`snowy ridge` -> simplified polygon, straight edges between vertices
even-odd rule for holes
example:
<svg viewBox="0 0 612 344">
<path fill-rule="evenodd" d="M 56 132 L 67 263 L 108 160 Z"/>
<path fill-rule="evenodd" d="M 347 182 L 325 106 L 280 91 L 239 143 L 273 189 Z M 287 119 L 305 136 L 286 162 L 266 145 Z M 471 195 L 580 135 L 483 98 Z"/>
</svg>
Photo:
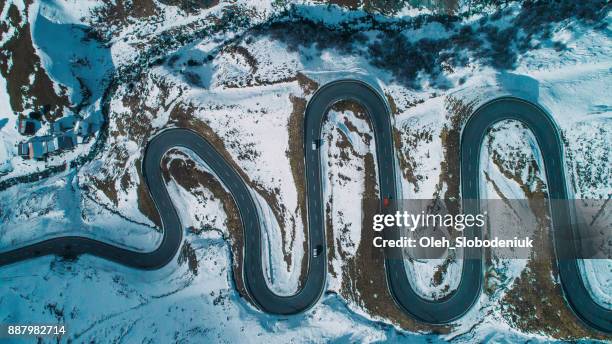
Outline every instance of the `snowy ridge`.
<svg viewBox="0 0 612 344">
<path fill-rule="evenodd" d="M 265 254 L 268 282 L 277 293 L 291 294 L 298 289 L 303 272 L 305 231 L 295 161 L 292 130 L 314 89 L 332 79 L 347 77 L 366 79 L 386 94 L 392 109 L 402 193 L 405 198 L 456 198 L 457 173 L 444 164 L 453 154 L 452 138 L 461 131 L 461 120 L 480 105 L 499 96 L 518 95 L 541 105 L 554 119 L 563 133 L 568 184 L 574 197 L 604 199 L 612 193 L 610 157 L 611 107 L 608 101 L 612 86 L 609 33 L 594 26 L 610 23 L 610 13 L 596 23 L 570 17 L 550 23 L 550 37 L 533 36 L 529 50 L 510 44 L 513 67 L 497 65 L 507 57 L 486 55 L 499 48 L 482 27 L 483 17 L 499 30 L 512 28 L 513 20 L 522 15 L 520 4 L 512 3 L 494 19 L 488 19 L 495 11 L 457 18 L 449 23 L 431 19 L 431 11 L 405 8 L 392 17 L 306 2 L 284 7 L 270 1 L 226 3 L 192 12 L 154 0 L 154 14 L 110 19 L 101 14 L 107 3 L 74 1 L 39 1 L 26 9 L 33 29 L 33 45 L 54 85 L 63 85 L 72 103 L 82 100 L 76 74 L 90 85 L 100 84 L 109 70 L 121 81 L 108 96 L 108 138 L 98 155 L 83 166 L 40 181 L 14 186 L 0 192 L 0 245 L 2 249 L 65 233 L 87 235 L 145 251 L 156 246 L 159 236 L 139 170 L 144 147 L 151 136 L 167 127 L 188 127 L 206 136 L 242 173 L 259 205 L 266 231 Z M 178 262 L 175 270 L 149 276 L 86 256 L 73 262 L 47 257 L 0 269 L 0 323 L 29 319 L 40 322 L 63 321 L 71 325 L 73 342 L 99 338 L 126 342 L 277 341 L 364 341 L 514 341 L 601 337 L 575 324 L 562 300 L 552 268 L 540 280 L 533 277 L 539 269 L 531 260 L 493 260 L 487 270 L 486 290 L 470 313 L 439 335 L 422 335 L 433 330 L 376 310 L 363 300 L 380 298 L 387 291 L 380 287 L 375 294 L 357 284 L 350 264 L 368 243 L 363 241 L 362 209 L 355 205 L 365 193 L 367 156 L 376 158 L 368 124 L 354 110 L 331 110 L 324 128 L 323 158 L 326 203 L 330 210 L 333 250 L 329 254 L 328 294 L 308 313 L 283 319 L 258 312 L 235 291 L 227 214 L 221 201 L 206 187 L 188 189 L 171 175 L 168 186 L 184 227 L 215 229 L 186 233 L 185 260 Z M 512 123 L 501 123 L 484 141 L 481 163 L 481 189 L 490 198 L 527 198 L 545 190 L 541 160 L 530 132 Z M 79 146 L 75 151 L 38 163 L 15 157 L 14 144 L 22 139 L 15 129 L 17 115 L 0 113 L 0 179 L 25 175 L 87 155 L 94 143 Z M 461 267 L 456 261 L 413 261 L 408 268 L 414 287 L 426 298 L 445 296 L 456 288 Z M 88 57 L 92 66 L 65 70 L 66 49 L 44 47 L 49 37 L 39 30 L 61 24 L 81 25 L 103 36 L 102 43 L 79 41 L 80 34 L 66 36 L 65 44 Z M 582 269 L 595 297 L 604 305 L 612 304 L 612 266 L 609 261 L 586 261 Z M 432 55 L 413 54 L 394 65 L 390 56 L 376 55 L 377 45 L 388 46 L 394 29 L 399 32 L 397 45 L 412 43 L 415 50 Z M 551 287 L 552 303 L 522 310 L 521 305 L 532 305 L 523 288 L 528 285 Z M 467 27 L 479 43 L 449 51 L 448 46 L 424 43 L 449 40 Z M 215 32 L 212 23 L 235 9 L 253 21 Z M 102 117 L 104 88 L 97 86 L 81 112 Z M 7 80 L 0 77 L 0 109 L 11 109 Z M 433 66 L 422 65 L 406 77 L 419 60 L 446 54 L 451 58 Z M 0 45 L 17 30 L 11 26 L 0 37 Z M 558 310 L 570 320 L 560 323 L 553 315 Z M 20 1 L 9 1 L 25 14 L 26 6 Z M 8 4 L 1 10 L 1 19 L 8 21 Z M 88 294 L 90 289 L 100 291 L 94 299 Z M 159 43 L 166 35 L 177 39 Z M 207 170 L 197 161 L 197 170 Z M 424 25 L 413 23 L 423 17 Z M 521 36 L 531 29 L 523 26 Z"/>
</svg>

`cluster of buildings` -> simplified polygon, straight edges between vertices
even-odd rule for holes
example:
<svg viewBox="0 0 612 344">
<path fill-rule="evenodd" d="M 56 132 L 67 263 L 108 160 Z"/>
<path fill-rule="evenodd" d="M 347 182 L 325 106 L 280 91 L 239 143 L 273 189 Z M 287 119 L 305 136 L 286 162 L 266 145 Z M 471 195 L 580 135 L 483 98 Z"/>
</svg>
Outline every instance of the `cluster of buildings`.
<svg viewBox="0 0 612 344">
<path fill-rule="evenodd" d="M 77 144 L 87 142 L 94 132 L 93 127 L 87 120 L 81 119 L 74 116 L 69 116 L 63 117 L 51 123 L 49 134 L 41 136 L 35 136 L 37 132 L 42 126 L 42 117 L 38 112 L 33 112 L 27 117 L 20 118 L 17 123 L 19 134 L 33 137 L 26 141 L 20 142 L 17 147 L 18 155 L 25 159 L 35 159 L 39 160 L 43 159 L 49 155 L 58 154 L 64 151 L 74 148 Z"/>
</svg>

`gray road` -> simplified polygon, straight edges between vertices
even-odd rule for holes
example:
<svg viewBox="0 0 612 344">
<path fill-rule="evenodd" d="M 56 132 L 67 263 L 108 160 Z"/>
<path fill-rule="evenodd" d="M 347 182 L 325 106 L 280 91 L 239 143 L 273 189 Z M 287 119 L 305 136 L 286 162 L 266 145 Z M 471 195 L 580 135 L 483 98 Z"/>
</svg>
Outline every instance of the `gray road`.
<svg viewBox="0 0 612 344">
<path fill-rule="evenodd" d="M 161 157 L 171 148 L 182 147 L 191 150 L 206 162 L 232 194 L 237 204 L 245 233 L 244 278 L 249 294 L 262 311 L 277 314 L 294 314 L 306 310 L 317 302 L 325 288 L 327 262 L 321 175 L 320 152 L 311 148 L 312 142 L 320 138 L 324 118 L 328 109 L 339 100 L 352 99 L 363 105 L 370 118 L 375 135 L 381 195 L 397 200 L 394 152 L 389 110 L 384 99 L 364 82 L 350 80 L 340 80 L 326 85 L 319 89 L 307 106 L 304 127 L 305 166 L 310 248 L 321 247 L 323 254 L 315 256 L 313 250 L 309 249 L 307 278 L 299 292 L 291 296 L 278 296 L 267 286 L 262 259 L 262 232 L 256 206 L 247 186 L 239 175 L 207 141 L 194 132 L 184 129 L 169 129 L 155 136 L 148 144 L 142 168 L 145 180 L 162 220 L 163 240 L 156 250 L 144 253 L 128 250 L 99 241 L 80 237 L 63 237 L 47 240 L 0 254 L 0 266 L 48 254 L 71 256 L 90 254 L 138 269 L 159 269 L 174 259 L 182 241 L 183 228 L 164 184 L 160 168 Z M 556 128 L 546 114 L 537 107 L 516 99 L 506 98 L 484 105 L 471 117 L 462 134 L 461 157 L 462 193 L 465 199 L 479 199 L 479 151 L 486 128 L 503 119 L 520 119 L 533 130 L 542 150 L 551 197 L 555 199 L 567 199 L 567 194 L 562 166 L 562 152 Z M 421 321 L 434 324 L 448 323 L 459 318 L 468 311 L 480 295 L 483 279 L 483 264 L 481 259 L 464 259 L 461 281 L 457 290 L 451 296 L 439 301 L 429 301 L 421 297 L 412 289 L 402 259 L 386 259 L 385 264 L 391 293 L 396 301 L 405 311 Z M 576 260 L 558 260 L 560 272 L 566 298 L 576 314 L 590 326 L 606 332 L 612 332 L 611 313 L 592 300 L 582 281 Z M 556 210 L 552 213 L 555 223 L 569 223 L 568 212 Z M 556 250 L 571 250 L 558 240 Z M 476 201 L 465 205 L 468 211 L 478 205 Z M 467 253 L 481 257 L 481 251 Z"/>
<path fill-rule="evenodd" d="M 519 99 L 509 97 L 498 99 L 486 104 L 474 112 L 463 129 L 461 141 L 461 190 L 464 213 L 479 213 L 480 160 L 480 150 L 486 131 L 495 123 L 505 120 L 517 120 L 525 124 L 533 133 L 536 138 L 543 157 L 550 199 L 563 200 L 568 199 L 563 164 L 563 152 L 557 128 L 549 116 L 537 106 Z M 422 321 L 434 324 L 448 323 L 460 318 L 470 309 L 480 296 L 483 280 L 483 259 L 464 259 L 461 280 L 457 290 L 448 297 L 438 301 L 432 301 L 422 298 L 412 289 L 405 273 L 403 260 L 387 259 L 388 280 L 392 294 L 405 311 Z M 600 331 L 612 333 L 612 311 L 601 306 L 592 299 L 582 279 L 577 259 L 558 259 L 559 274 L 565 298 L 573 311 L 584 323 Z M 575 257 L 572 244 L 577 240 L 576 226 L 572 222 L 567 202 L 555 202 L 555 206 L 550 208 L 554 226 L 555 249 L 558 257 Z M 471 248 L 465 253 L 466 257 L 482 257 L 481 249 Z M 463 233 L 470 238 L 475 237 L 475 230 L 467 230 Z"/>
</svg>

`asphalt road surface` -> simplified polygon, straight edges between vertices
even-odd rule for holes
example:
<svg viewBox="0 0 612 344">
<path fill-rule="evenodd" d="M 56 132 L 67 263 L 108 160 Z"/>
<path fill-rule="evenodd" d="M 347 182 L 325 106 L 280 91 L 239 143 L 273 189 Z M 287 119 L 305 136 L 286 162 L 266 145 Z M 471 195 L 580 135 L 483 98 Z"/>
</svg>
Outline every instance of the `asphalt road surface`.
<svg viewBox="0 0 612 344">
<path fill-rule="evenodd" d="M 159 247 L 150 252 L 137 252 L 92 239 L 74 236 L 59 237 L 0 253 L 0 266 L 44 255 L 76 256 L 82 254 L 90 254 L 134 268 L 149 270 L 161 268 L 173 260 L 181 244 L 184 230 L 167 191 L 160 168 L 162 157 L 170 149 L 178 147 L 189 149 L 204 160 L 230 192 L 237 204 L 245 233 L 244 278 L 248 293 L 263 312 L 288 315 L 302 312 L 315 304 L 325 289 L 327 262 L 321 172 L 321 155 L 319 149 L 313 149 L 312 143 L 320 139 L 322 127 L 327 111 L 337 101 L 350 99 L 360 103 L 368 113 L 375 135 L 380 191 L 384 198 L 397 199 L 397 181 L 390 112 L 384 98 L 366 83 L 354 80 L 339 80 L 321 87 L 307 105 L 304 126 L 304 142 L 309 244 L 308 271 L 303 287 L 293 296 L 276 295 L 267 284 L 263 266 L 262 233 L 257 206 L 247 186 L 240 176 L 210 143 L 194 132 L 184 129 L 171 129 L 161 132 L 148 143 L 142 168 L 147 186 L 162 220 L 163 238 Z M 502 98 L 484 105 L 471 116 L 462 133 L 461 150 L 461 188 L 464 199 L 479 200 L 479 160 L 481 144 L 487 129 L 496 122 L 507 119 L 521 120 L 532 130 L 542 151 L 551 199 L 567 199 L 563 162 L 562 147 L 556 127 L 548 115 L 538 107 L 515 98 Z M 402 309 L 420 321 L 433 324 L 441 324 L 451 322 L 463 316 L 473 305 L 480 295 L 483 281 L 483 259 L 464 259 L 461 280 L 457 290 L 443 300 L 431 301 L 423 298 L 412 289 L 402 259 L 386 258 L 385 265 L 390 292 Z M 558 259 L 559 271 L 566 299 L 578 317 L 593 328 L 612 333 L 612 312 L 599 305 L 592 299 L 582 280 L 577 260 L 564 260 Z M 568 210 L 552 209 L 553 223 L 571 223 Z M 573 241 L 555 239 L 555 250 L 573 250 L 565 243 Z M 464 209 L 468 212 L 477 210 L 478 202 L 464 202 Z M 483 257 L 478 248 L 466 253 L 469 257 Z M 574 231 L 572 226 L 555 226 L 556 230 Z M 466 231 L 468 236 L 474 236 L 473 232 Z M 567 233 L 572 237 L 577 233 Z"/>
</svg>

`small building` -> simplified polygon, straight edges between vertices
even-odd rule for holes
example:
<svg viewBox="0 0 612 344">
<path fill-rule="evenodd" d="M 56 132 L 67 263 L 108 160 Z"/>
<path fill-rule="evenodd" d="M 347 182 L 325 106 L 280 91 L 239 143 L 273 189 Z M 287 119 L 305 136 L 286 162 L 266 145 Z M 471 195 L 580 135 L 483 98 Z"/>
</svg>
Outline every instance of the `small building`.
<svg viewBox="0 0 612 344">
<path fill-rule="evenodd" d="M 42 121 L 43 116 L 41 112 L 37 111 L 33 111 L 29 113 L 28 117 L 31 119 L 39 121 Z"/>
<path fill-rule="evenodd" d="M 59 119 L 52 123 L 51 129 L 52 133 L 58 134 L 66 131 L 71 130 L 74 128 L 77 121 L 75 117 L 76 116 L 67 116 Z"/>
<path fill-rule="evenodd" d="M 29 146 L 29 158 L 32 159 L 42 159 L 44 158 L 46 154 L 45 150 L 44 141 L 39 138 L 33 138 L 28 142 Z"/>
<path fill-rule="evenodd" d="M 84 137 L 88 137 L 90 133 L 90 126 L 88 122 L 83 120 L 77 120 L 74 127 L 74 132 L 75 132 L 77 136 Z"/>
<path fill-rule="evenodd" d="M 29 159 L 30 154 L 29 149 L 29 143 L 27 142 L 20 142 L 17 147 L 18 153 L 18 155 L 25 159 Z"/>
<path fill-rule="evenodd" d="M 22 118 L 18 120 L 18 132 L 23 135 L 34 135 L 36 132 L 41 126 L 41 125 L 40 121 L 34 119 L 28 118 Z"/>
<path fill-rule="evenodd" d="M 67 150 L 71 149 L 75 147 L 77 143 L 77 139 L 76 136 L 73 131 L 69 131 L 55 137 L 57 148 L 60 150 Z"/>
<path fill-rule="evenodd" d="M 41 137 L 43 144 L 45 154 L 52 154 L 58 151 L 59 149 L 58 145 L 57 138 L 52 136 L 43 136 L 45 137 Z"/>
</svg>

